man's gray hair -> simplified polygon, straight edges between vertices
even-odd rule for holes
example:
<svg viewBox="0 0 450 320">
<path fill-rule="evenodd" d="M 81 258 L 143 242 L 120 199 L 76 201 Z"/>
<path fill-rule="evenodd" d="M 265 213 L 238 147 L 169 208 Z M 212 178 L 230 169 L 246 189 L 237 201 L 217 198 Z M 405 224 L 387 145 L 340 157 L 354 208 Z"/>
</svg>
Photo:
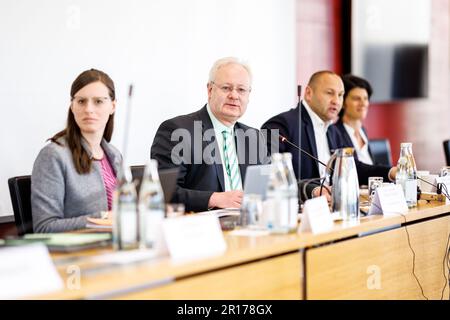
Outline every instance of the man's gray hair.
<svg viewBox="0 0 450 320">
<path fill-rule="evenodd" d="M 210 70 L 208 83 L 214 82 L 217 72 L 221 67 L 231 64 L 237 64 L 243 67 L 247 72 L 249 76 L 250 82 L 250 88 L 252 84 L 252 74 L 250 66 L 245 62 L 235 57 L 226 57 L 220 59 L 216 61 Z"/>
</svg>

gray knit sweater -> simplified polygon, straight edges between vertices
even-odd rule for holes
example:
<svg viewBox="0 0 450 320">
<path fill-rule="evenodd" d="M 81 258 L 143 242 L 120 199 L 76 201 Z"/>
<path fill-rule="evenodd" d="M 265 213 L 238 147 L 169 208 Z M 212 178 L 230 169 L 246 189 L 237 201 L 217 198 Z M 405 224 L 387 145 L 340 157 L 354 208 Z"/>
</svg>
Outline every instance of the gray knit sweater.
<svg viewBox="0 0 450 320">
<path fill-rule="evenodd" d="M 51 142 L 42 149 L 34 163 L 31 180 L 31 201 L 34 232 L 42 233 L 61 232 L 84 228 L 86 227 L 87 217 L 100 217 L 100 211 L 107 211 L 107 198 L 102 176 L 101 164 L 97 161 L 93 161 L 91 172 L 87 174 L 80 174 L 75 170 L 71 150 L 67 147 L 65 137 L 58 140 L 62 145 Z M 119 170 L 121 159 L 120 152 L 110 144 L 103 140 L 101 145 L 111 164 L 116 174 Z M 83 138 L 82 144 L 86 151 L 91 155 L 88 145 Z"/>
</svg>

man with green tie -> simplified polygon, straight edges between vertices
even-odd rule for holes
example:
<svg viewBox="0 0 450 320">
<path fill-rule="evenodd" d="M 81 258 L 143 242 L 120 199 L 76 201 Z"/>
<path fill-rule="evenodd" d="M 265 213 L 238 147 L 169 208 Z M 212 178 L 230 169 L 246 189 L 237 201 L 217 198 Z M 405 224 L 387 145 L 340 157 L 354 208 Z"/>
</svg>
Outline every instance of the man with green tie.
<svg viewBox="0 0 450 320">
<path fill-rule="evenodd" d="M 243 193 L 242 189 L 247 167 L 251 165 L 270 163 L 264 138 L 258 130 L 243 124 L 237 121 L 246 111 L 251 91 L 252 78 L 249 66 L 236 58 L 228 57 L 216 61 L 211 69 L 207 85 L 208 103 L 198 111 L 190 114 L 180 116 L 164 121 L 160 126 L 155 136 L 151 150 L 151 158 L 156 159 L 160 169 L 179 167 L 180 171 L 177 184 L 177 188 L 171 201 L 184 203 L 187 210 L 201 211 L 213 208 L 239 208 L 241 204 Z"/>
</svg>

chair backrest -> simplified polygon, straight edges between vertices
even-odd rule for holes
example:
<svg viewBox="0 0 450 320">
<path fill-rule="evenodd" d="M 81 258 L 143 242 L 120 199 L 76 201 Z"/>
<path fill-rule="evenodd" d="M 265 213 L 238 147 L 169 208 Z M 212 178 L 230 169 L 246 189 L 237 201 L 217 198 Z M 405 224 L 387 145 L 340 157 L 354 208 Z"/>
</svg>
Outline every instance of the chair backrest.
<svg viewBox="0 0 450 320">
<path fill-rule="evenodd" d="M 392 160 L 390 144 L 388 139 L 372 139 L 374 140 L 369 140 L 369 148 L 374 164 L 379 165 L 385 165 L 391 167 L 392 167 Z"/>
<path fill-rule="evenodd" d="M 446 161 L 446 165 L 449 166 L 450 166 L 450 140 L 445 140 L 443 143 L 445 157 Z"/>
<path fill-rule="evenodd" d="M 17 226 L 18 234 L 21 235 L 33 232 L 32 213 L 31 206 L 31 175 L 25 176 L 19 176 L 8 179 L 8 184 L 10 192 L 10 195 L 14 213 L 16 228 Z"/>
</svg>

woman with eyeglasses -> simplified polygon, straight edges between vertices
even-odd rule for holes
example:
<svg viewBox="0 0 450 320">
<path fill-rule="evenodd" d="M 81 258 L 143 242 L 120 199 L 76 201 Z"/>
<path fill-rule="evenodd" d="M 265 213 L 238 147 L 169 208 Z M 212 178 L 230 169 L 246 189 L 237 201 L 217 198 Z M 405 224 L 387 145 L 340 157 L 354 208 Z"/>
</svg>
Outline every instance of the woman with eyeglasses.
<svg viewBox="0 0 450 320">
<path fill-rule="evenodd" d="M 31 180 L 31 201 L 34 232 L 43 233 L 61 232 L 85 228 L 89 217 L 94 218 L 104 218 L 108 216 L 112 206 L 113 193 L 116 183 L 116 177 L 122 158 L 120 152 L 109 143 L 113 132 L 116 103 L 114 83 L 106 73 L 93 69 L 81 73 L 74 81 L 71 88 L 71 101 L 69 109 L 66 128 L 49 139 L 50 143 L 41 150 L 34 163 Z"/>
<path fill-rule="evenodd" d="M 345 90 L 343 106 L 339 114 L 339 119 L 336 125 L 340 132 L 344 140 L 347 145 L 354 148 L 359 161 L 370 165 L 374 164 L 369 148 L 367 133 L 363 126 L 363 122 L 367 116 L 369 105 L 369 100 L 372 94 L 372 88 L 368 81 L 359 77 L 349 74 L 342 76 Z"/>
</svg>

